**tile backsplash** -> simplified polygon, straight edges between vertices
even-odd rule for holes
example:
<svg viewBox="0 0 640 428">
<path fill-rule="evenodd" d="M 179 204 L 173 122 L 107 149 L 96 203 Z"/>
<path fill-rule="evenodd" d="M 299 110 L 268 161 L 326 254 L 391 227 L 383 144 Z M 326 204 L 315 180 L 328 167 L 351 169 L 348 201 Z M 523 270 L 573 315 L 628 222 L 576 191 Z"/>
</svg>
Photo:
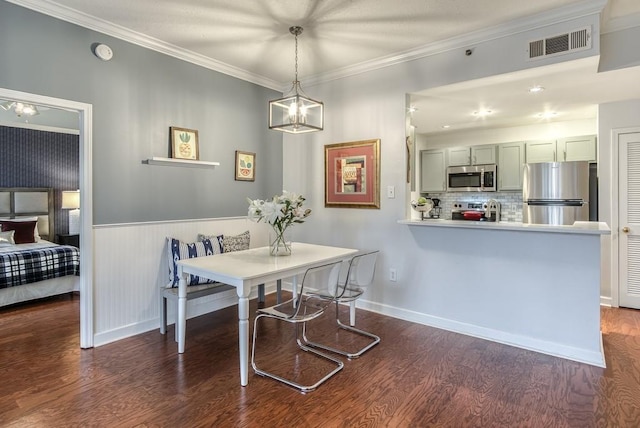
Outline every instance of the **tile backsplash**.
<svg viewBox="0 0 640 428">
<path fill-rule="evenodd" d="M 501 221 L 518 222 L 522 222 L 522 191 L 512 191 L 510 192 L 457 192 L 433 193 L 421 194 L 429 198 L 436 198 L 440 199 L 440 206 L 442 206 L 442 218 L 447 219 L 451 219 L 451 215 L 452 207 L 454 202 L 485 202 L 490 199 L 496 199 L 501 205 Z"/>
</svg>

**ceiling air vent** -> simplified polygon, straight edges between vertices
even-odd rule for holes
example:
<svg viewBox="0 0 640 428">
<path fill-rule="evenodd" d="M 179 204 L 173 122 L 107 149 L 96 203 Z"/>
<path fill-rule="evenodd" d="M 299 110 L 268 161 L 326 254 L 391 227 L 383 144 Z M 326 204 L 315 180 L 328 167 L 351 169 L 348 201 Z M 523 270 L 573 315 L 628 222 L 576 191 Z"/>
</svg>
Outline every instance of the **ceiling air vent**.
<svg viewBox="0 0 640 428">
<path fill-rule="evenodd" d="M 591 28 L 587 27 L 578 30 L 542 39 L 529 42 L 528 51 L 528 59 L 538 59 L 589 49 L 591 48 Z"/>
</svg>

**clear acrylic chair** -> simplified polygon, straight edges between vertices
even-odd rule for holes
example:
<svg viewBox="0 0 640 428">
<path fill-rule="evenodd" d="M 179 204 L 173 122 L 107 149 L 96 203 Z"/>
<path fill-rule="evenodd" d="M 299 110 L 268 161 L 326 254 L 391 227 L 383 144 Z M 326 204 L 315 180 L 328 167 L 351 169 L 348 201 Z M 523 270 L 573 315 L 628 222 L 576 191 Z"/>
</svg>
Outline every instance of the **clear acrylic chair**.
<svg viewBox="0 0 640 428">
<path fill-rule="evenodd" d="M 345 356 L 351 359 L 357 358 L 380 342 L 380 337 L 368 332 L 354 327 L 354 303 L 364 292 L 364 287 L 368 286 L 373 282 L 377 257 L 379 250 L 355 255 L 350 263 L 344 280 L 339 282 L 337 294 L 333 295 L 330 293 L 319 293 L 315 296 L 331 301 L 334 301 L 336 305 L 336 322 L 339 328 L 365 337 L 369 339 L 367 345 L 356 351 L 350 351 L 326 344 L 322 344 L 308 339 L 308 328 L 306 322 L 303 326 L 303 340 L 310 347 L 322 349 Z M 352 322 L 348 325 L 341 322 L 339 316 L 339 304 L 348 302 L 351 306 L 350 314 Z"/>
<path fill-rule="evenodd" d="M 251 363 L 256 374 L 272 378 L 305 392 L 312 391 L 342 369 L 345 364 L 341 361 L 307 346 L 299 338 L 299 327 L 307 322 L 320 316 L 331 302 L 331 300 L 319 297 L 314 294 L 306 294 L 306 288 L 311 284 L 323 284 L 327 290 L 332 290 L 334 294 L 337 292 L 340 269 L 342 261 L 308 269 L 304 275 L 299 290 L 295 290 L 292 299 L 268 308 L 259 308 L 254 323 Z M 256 363 L 256 340 L 259 329 L 258 322 L 264 318 L 269 318 L 294 324 L 297 346 L 301 349 L 331 362 L 335 367 L 316 382 L 308 385 L 304 385 L 298 382 L 259 368 Z"/>
</svg>

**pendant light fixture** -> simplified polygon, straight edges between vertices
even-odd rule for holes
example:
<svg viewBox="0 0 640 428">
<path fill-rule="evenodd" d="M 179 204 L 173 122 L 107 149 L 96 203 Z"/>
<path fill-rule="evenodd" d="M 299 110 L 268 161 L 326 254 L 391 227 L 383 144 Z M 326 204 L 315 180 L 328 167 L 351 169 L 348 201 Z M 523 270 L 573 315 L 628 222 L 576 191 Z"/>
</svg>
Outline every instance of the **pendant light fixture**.
<svg viewBox="0 0 640 428">
<path fill-rule="evenodd" d="M 291 89 L 285 97 L 275 100 L 269 102 L 269 128 L 293 134 L 319 131 L 323 130 L 324 122 L 324 107 L 323 103 L 307 97 L 302 90 L 298 77 L 298 36 L 303 32 L 303 28 L 298 26 L 289 27 L 289 32 L 295 36 L 295 78 Z"/>
</svg>

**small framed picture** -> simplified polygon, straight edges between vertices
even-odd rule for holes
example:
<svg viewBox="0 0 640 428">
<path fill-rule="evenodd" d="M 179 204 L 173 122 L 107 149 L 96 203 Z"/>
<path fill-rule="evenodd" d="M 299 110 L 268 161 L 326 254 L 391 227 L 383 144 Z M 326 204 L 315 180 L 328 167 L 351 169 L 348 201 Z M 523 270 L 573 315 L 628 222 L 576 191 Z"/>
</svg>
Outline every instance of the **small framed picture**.
<svg viewBox="0 0 640 428">
<path fill-rule="evenodd" d="M 255 181 L 255 159 L 256 155 L 255 153 L 240 151 L 235 151 L 235 180 L 242 181 Z"/>
<path fill-rule="evenodd" d="M 199 160 L 198 130 L 194 130 L 177 127 L 170 127 L 171 153 L 171 157 L 175 159 L 195 160 Z"/>
</svg>

